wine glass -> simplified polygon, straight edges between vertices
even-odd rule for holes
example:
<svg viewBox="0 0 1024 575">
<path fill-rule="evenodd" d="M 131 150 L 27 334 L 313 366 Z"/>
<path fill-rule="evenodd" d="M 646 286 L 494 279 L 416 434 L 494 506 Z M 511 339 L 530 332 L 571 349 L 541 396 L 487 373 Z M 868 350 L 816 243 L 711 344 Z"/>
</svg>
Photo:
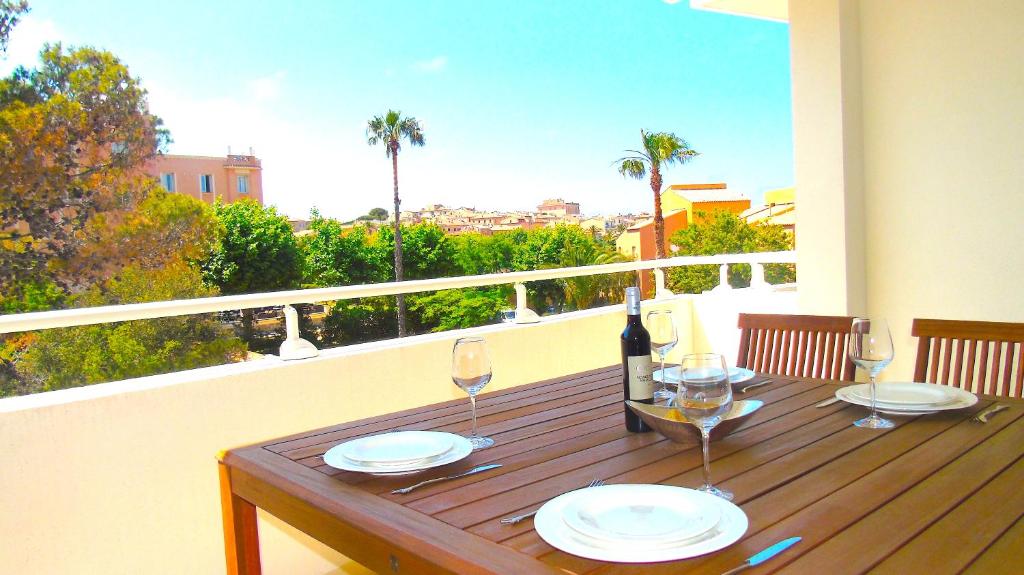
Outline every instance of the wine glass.
<svg viewBox="0 0 1024 575">
<path fill-rule="evenodd" d="M 725 359 L 721 354 L 706 353 L 685 355 L 681 364 L 681 379 L 676 397 L 676 406 L 683 416 L 699 428 L 702 438 L 703 468 L 703 484 L 698 490 L 715 495 L 730 501 L 733 496 L 729 491 L 713 486 L 710 479 L 709 438 L 711 430 L 722 420 L 722 416 L 731 410 L 733 398 Z"/>
<path fill-rule="evenodd" d="M 876 410 L 876 376 L 893 360 L 894 354 L 893 345 L 890 331 L 884 319 L 874 319 L 854 318 L 848 348 L 848 354 L 851 361 L 868 372 L 870 380 L 870 396 L 871 412 L 869 416 L 853 422 L 856 426 L 875 429 L 884 428 L 892 428 L 895 423 L 879 416 Z"/>
<path fill-rule="evenodd" d="M 492 377 L 492 372 L 490 360 L 485 341 L 482 337 L 466 337 L 457 339 L 453 347 L 452 365 L 452 378 L 455 384 L 468 393 L 471 402 L 472 422 L 472 431 L 468 439 L 474 449 L 483 449 L 494 445 L 493 439 L 478 435 L 477 430 L 476 407 L 476 394 L 485 387 Z"/>
<path fill-rule="evenodd" d="M 651 347 L 659 356 L 661 365 L 661 384 L 659 388 L 654 394 L 654 399 L 665 400 L 670 400 L 676 395 L 667 388 L 667 375 L 665 369 L 665 356 L 677 345 L 678 337 L 673 316 L 671 310 L 657 310 L 647 313 L 647 328 L 650 335 Z"/>
</svg>

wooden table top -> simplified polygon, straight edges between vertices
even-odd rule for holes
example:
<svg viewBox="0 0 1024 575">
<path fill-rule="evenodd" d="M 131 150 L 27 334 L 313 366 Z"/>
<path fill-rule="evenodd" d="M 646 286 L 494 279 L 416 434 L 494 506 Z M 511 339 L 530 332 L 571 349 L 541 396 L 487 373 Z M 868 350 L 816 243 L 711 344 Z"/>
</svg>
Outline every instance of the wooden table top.
<svg viewBox="0 0 1024 575">
<path fill-rule="evenodd" d="M 818 409 L 814 405 L 835 394 L 836 382 L 773 376 L 773 382 L 741 395 L 766 402 L 743 427 L 711 446 L 713 481 L 731 490 L 751 523 L 742 540 L 725 549 L 699 558 L 656 564 L 614 564 L 580 558 L 552 548 L 535 533 L 531 519 L 512 526 L 500 524 L 499 518 L 531 510 L 547 500 L 599 478 L 608 483 L 650 483 L 694 487 L 702 480 L 700 448 L 673 444 L 656 433 L 632 434 L 623 429 L 621 367 L 615 366 L 479 396 L 480 432 L 494 438 L 497 444 L 454 464 L 411 476 L 379 477 L 335 470 L 322 463 L 323 452 L 347 439 L 386 431 L 419 429 L 468 433 L 469 400 L 453 401 L 335 426 L 228 452 L 224 458 L 235 494 L 380 573 L 646 573 L 721 573 L 782 538 L 801 536 L 803 541 L 749 573 L 1020 573 L 1024 533 L 1024 401 L 998 399 L 1012 406 L 982 425 L 968 419 L 995 400 L 984 396 L 974 408 L 917 417 L 894 417 L 894 430 L 867 430 L 852 425 L 866 410 L 842 402 Z M 389 491 L 427 478 L 458 472 L 489 462 L 502 463 L 501 468 L 424 487 L 403 496 Z"/>
</svg>

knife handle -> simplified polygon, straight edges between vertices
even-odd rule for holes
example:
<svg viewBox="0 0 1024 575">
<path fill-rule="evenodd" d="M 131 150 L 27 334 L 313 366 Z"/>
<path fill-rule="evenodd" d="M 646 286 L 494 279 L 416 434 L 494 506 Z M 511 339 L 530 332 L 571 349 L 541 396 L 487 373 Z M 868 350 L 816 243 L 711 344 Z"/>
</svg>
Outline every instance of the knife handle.
<svg viewBox="0 0 1024 575">
<path fill-rule="evenodd" d="M 740 565 L 721 574 L 722 575 L 732 575 L 748 569 L 751 565 L 748 560 L 744 562 L 744 563 Z"/>
</svg>

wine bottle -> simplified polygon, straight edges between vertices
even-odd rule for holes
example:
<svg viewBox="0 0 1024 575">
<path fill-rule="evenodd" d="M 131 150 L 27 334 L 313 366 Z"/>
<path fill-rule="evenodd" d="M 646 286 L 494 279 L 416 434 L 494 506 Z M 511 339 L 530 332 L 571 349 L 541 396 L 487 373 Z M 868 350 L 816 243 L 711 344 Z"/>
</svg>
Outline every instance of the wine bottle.
<svg viewBox="0 0 1024 575">
<path fill-rule="evenodd" d="M 653 369 L 651 355 L 650 335 L 641 322 L 640 299 L 640 288 L 630 287 L 626 289 L 626 302 L 627 324 L 621 335 L 621 350 L 622 354 L 624 399 L 642 403 L 654 404 Z M 624 404 L 624 410 L 626 429 L 632 432 L 646 432 L 652 429 Z"/>
</svg>

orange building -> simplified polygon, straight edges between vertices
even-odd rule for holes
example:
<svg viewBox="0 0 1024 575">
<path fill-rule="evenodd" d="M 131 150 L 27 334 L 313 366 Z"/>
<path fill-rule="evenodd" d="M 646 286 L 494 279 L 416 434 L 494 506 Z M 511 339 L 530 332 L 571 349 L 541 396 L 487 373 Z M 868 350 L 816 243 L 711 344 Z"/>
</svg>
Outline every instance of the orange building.
<svg viewBox="0 0 1024 575">
<path fill-rule="evenodd" d="M 688 220 L 689 224 L 700 220 L 702 214 L 710 214 L 717 211 L 725 211 L 736 214 L 740 214 L 751 207 L 751 200 L 741 193 L 728 190 L 726 183 L 711 183 L 709 184 L 673 184 L 663 191 L 661 195 L 662 206 L 664 211 L 677 210 L 685 210 L 689 213 Z"/>
<path fill-rule="evenodd" d="M 616 241 L 616 250 L 632 260 L 647 260 L 656 259 L 654 219 L 652 218 L 637 223 L 623 231 Z M 684 209 L 663 213 L 665 237 L 665 252 L 668 258 L 672 256 L 669 239 L 676 231 L 688 228 L 688 214 Z M 653 291 L 652 276 L 651 272 L 640 272 L 640 292 L 646 296 L 651 295 Z"/>
<path fill-rule="evenodd" d="M 242 198 L 249 198 L 263 205 L 262 175 L 261 161 L 253 155 L 229 155 L 225 157 L 174 155 L 159 155 L 146 165 L 146 172 L 159 180 L 165 189 L 171 192 L 186 194 L 205 202 L 212 203 L 217 199 L 224 203 L 229 203 Z"/>
</svg>

